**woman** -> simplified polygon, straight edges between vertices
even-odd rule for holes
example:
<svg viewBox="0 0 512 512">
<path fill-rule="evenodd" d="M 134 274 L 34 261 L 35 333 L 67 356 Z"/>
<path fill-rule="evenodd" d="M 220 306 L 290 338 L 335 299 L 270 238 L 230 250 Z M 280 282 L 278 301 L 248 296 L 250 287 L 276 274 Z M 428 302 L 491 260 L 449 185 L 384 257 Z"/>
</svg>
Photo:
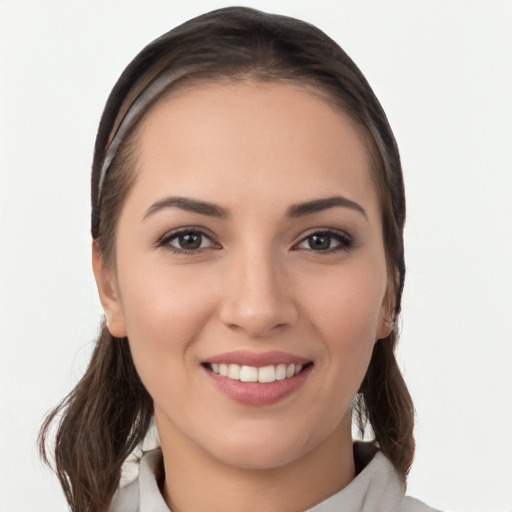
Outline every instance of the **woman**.
<svg viewBox="0 0 512 512">
<path fill-rule="evenodd" d="M 106 318 L 90 364 L 80 383 L 44 423 L 41 440 L 43 455 L 49 424 L 62 412 L 55 450 L 57 471 L 72 510 L 148 511 L 257 510 L 275 511 L 386 510 L 432 510 L 403 493 L 414 450 L 412 402 L 395 360 L 396 324 L 405 273 L 402 236 L 405 213 L 402 176 L 398 151 L 384 112 L 358 68 L 330 38 L 305 22 L 243 8 L 228 8 L 200 16 L 165 34 L 145 48 L 125 70 L 109 97 L 97 134 L 92 177 L 93 268 Z M 162 447 L 143 455 L 137 480 L 118 490 L 122 462 L 143 442 L 154 416 Z M 362 432 L 371 431 L 373 442 L 352 444 L 352 414 Z"/>
</svg>

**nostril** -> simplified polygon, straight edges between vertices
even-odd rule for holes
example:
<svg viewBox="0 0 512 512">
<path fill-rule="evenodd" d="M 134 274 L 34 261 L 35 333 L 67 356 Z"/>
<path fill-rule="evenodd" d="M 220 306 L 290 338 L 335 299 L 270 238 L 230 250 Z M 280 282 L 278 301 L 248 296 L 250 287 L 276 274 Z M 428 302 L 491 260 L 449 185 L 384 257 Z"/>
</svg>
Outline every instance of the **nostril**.
<svg viewBox="0 0 512 512">
<path fill-rule="evenodd" d="M 242 330 L 252 337 L 262 337 L 278 329 L 283 329 L 295 323 L 298 317 L 298 313 L 294 301 L 284 291 L 284 286 L 277 287 L 269 281 L 268 277 L 261 275 L 257 281 L 253 275 L 250 280 L 241 278 L 231 290 L 231 287 L 219 309 L 221 321 L 232 330 Z"/>
</svg>

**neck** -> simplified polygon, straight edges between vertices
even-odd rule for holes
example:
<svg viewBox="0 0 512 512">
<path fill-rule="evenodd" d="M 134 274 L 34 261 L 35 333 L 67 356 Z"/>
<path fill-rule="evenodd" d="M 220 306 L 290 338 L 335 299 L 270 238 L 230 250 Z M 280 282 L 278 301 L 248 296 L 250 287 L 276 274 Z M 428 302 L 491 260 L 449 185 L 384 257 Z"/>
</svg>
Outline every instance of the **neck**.
<svg viewBox="0 0 512 512">
<path fill-rule="evenodd" d="M 253 469 L 241 468 L 226 464 L 196 447 L 185 437 L 166 436 L 162 438 L 162 448 L 164 455 L 165 481 L 163 491 L 164 499 L 173 512 L 259 512 L 263 509 L 267 512 L 300 512 L 308 509 L 345 487 L 354 478 L 355 473 L 350 424 L 350 414 L 347 414 L 339 426 L 325 442 L 314 450 L 299 459 L 280 467 L 268 469 Z"/>
</svg>

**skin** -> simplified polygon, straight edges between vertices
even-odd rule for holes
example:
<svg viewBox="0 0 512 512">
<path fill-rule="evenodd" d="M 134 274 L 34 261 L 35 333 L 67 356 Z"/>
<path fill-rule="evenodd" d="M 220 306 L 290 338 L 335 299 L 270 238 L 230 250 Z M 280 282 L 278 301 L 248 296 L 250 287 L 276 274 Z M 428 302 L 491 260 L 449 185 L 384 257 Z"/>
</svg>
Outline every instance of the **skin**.
<svg viewBox="0 0 512 512">
<path fill-rule="evenodd" d="M 96 247 L 93 251 L 93 265 L 110 332 L 117 337 L 128 336 L 137 371 L 155 403 L 155 414 L 163 450 L 166 477 L 162 494 L 173 512 L 197 511 L 300 511 L 312 506 L 347 485 L 354 477 L 350 403 L 366 373 L 375 340 L 389 335 L 390 300 L 378 199 L 371 176 L 371 160 L 360 128 L 348 117 L 308 90 L 294 85 L 250 83 L 232 85 L 206 84 L 176 91 L 156 105 L 143 122 L 138 135 L 137 176 L 121 213 L 117 230 L 115 268 L 105 268 Z M 241 349 L 256 353 L 279 350 L 312 360 L 313 367 L 298 390 L 277 403 L 257 407 L 238 403 L 217 390 L 201 363 L 218 354 Z M 230 212 L 227 218 L 214 217 L 171 206 L 147 212 L 152 206 L 171 195 L 211 202 Z M 334 206 L 301 217 L 288 217 L 287 210 L 294 204 L 340 195 L 361 207 Z M 206 235 L 199 250 L 175 253 L 180 241 L 164 235 L 189 226 L 200 227 Z M 343 235 L 326 238 L 329 249 L 311 249 L 311 235 L 329 229 Z"/>
</svg>

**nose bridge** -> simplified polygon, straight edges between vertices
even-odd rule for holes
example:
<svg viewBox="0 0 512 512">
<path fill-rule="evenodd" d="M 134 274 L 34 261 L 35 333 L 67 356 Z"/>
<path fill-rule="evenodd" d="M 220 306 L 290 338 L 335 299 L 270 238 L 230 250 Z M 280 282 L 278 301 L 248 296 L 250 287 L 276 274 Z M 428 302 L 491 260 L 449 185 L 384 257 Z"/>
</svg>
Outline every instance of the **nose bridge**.
<svg viewBox="0 0 512 512">
<path fill-rule="evenodd" d="M 270 244 L 247 243 L 234 254 L 228 277 L 222 312 L 222 320 L 228 326 L 244 330 L 251 336 L 264 336 L 277 327 L 281 327 L 292 324 L 296 319 L 296 310 L 290 295 L 286 276 L 279 257 L 274 252 Z"/>
</svg>

